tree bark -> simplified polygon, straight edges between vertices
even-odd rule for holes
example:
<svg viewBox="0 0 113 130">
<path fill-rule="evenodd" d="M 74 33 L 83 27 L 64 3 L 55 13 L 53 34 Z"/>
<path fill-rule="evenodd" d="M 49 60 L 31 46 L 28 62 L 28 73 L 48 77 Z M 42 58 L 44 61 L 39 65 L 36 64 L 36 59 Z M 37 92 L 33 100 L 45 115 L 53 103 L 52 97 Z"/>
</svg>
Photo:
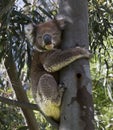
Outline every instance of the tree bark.
<svg viewBox="0 0 113 130">
<path fill-rule="evenodd" d="M 9 52 L 9 53 L 5 59 L 5 66 L 7 70 L 8 75 L 12 84 L 12 86 L 15 92 L 17 99 L 21 102 L 29 102 L 29 101 L 25 92 L 23 89 L 22 84 L 19 78 L 18 77 L 18 76 L 15 63 L 14 62 L 13 57 L 11 52 Z M 33 111 L 28 108 L 22 107 L 24 108 L 21 108 L 26 119 L 28 126 L 30 130 L 39 130 L 37 122 L 34 114 Z"/>
<path fill-rule="evenodd" d="M 76 61 L 67 67 L 62 70 L 60 74 L 60 78 L 61 82 L 63 82 L 67 88 L 63 98 L 61 114 L 61 120 L 59 130 L 94 130 L 94 123 L 93 125 L 94 119 L 93 110 L 92 91 L 92 86 L 89 67 L 89 61 L 85 59 L 81 59 L 77 61 Z M 71 23 L 68 23 L 64 32 L 63 44 L 62 48 L 65 49 L 77 46 L 88 48 L 89 44 L 88 43 L 88 4 L 87 0 L 60 0 L 60 14 L 64 15 L 66 17 L 67 21 L 71 21 Z"/>
</svg>

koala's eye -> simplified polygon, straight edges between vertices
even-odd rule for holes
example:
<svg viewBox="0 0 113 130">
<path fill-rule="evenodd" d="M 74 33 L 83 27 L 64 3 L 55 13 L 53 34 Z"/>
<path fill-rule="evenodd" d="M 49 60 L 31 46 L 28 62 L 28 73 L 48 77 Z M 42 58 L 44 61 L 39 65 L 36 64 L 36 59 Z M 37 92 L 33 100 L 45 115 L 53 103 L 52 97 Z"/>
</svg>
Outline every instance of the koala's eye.
<svg viewBox="0 0 113 130">
<path fill-rule="evenodd" d="M 42 35 L 38 35 L 37 39 L 38 37 L 38 39 L 42 39 Z"/>
<path fill-rule="evenodd" d="M 53 33 L 53 35 L 58 35 L 60 33 L 55 33 L 57 32 Z"/>
<path fill-rule="evenodd" d="M 54 36 L 60 35 L 60 33 L 53 33 L 53 37 Z"/>
</svg>

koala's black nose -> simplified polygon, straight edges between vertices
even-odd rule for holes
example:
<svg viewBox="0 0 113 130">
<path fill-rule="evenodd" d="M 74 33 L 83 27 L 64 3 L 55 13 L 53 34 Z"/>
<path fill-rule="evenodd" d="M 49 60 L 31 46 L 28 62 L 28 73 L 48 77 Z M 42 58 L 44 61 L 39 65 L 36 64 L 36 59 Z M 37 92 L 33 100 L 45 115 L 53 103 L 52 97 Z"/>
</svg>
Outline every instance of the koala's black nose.
<svg viewBox="0 0 113 130">
<path fill-rule="evenodd" d="M 43 37 L 44 42 L 47 46 L 47 44 L 51 44 L 51 37 L 52 39 L 51 35 L 47 34 L 46 33 Z"/>
</svg>

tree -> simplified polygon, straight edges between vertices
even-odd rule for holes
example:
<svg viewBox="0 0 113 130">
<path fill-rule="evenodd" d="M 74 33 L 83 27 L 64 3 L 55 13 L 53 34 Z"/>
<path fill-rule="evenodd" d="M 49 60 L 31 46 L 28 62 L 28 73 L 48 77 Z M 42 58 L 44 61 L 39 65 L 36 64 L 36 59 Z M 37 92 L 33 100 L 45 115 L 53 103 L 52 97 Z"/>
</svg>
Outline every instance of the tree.
<svg viewBox="0 0 113 130">
<path fill-rule="evenodd" d="M 92 130 L 94 129 L 93 122 L 93 111 L 92 92 L 91 77 L 90 79 L 89 65 L 88 61 L 84 59 L 80 59 L 82 60 L 77 61 L 61 71 L 61 80 L 66 84 L 67 88 L 67 90 L 64 96 L 64 98 L 62 108 L 62 114 L 61 121 L 60 130 L 76 130 L 74 129 L 81 130 Z M 63 48 L 67 48 L 77 46 L 88 48 L 88 12 L 87 1 L 85 0 L 75 0 L 77 1 L 71 0 L 62 0 L 60 3 L 61 13 L 66 17 L 71 19 L 72 23 L 68 24 L 64 36 L 64 41 Z"/>
</svg>

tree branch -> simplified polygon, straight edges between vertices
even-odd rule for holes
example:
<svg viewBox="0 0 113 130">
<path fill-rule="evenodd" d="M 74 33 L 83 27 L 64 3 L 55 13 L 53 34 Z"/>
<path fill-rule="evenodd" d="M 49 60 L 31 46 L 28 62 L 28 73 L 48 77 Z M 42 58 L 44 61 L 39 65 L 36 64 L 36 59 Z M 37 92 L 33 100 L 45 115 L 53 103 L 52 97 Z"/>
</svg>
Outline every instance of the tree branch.
<svg viewBox="0 0 113 130">
<path fill-rule="evenodd" d="M 53 125 L 54 127 L 58 129 L 58 123 L 57 123 L 50 118 L 45 116 L 44 114 L 40 109 L 37 104 L 32 104 L 27 102 L 23 102 L 15 100 L 13 100 L 0 96 L 0 101 L 6 104 L 17 106 L 23 108 L 34 110 L 38 111 L 45 117 L 47 121 Z"/>
<path fill-rule="evenodd" d="M 13 100 L 0 96 L 0 101 L 6 104 L 17 106 L 22 108 L 26 108 L 34 110 L 36 110 L 40 111 L 39 106 L 38 108 L 37 104 L 32 104 L 27 102 L 23 102 L 15 100 Z"/>
<path fill-rule="evenodd" d="M 27 99 L 27 95 L 24 90 L 21 82 L 18 76 L 15 64 L 13 58 L 11 50 L 10 50 L 6 57 L 5 56 L 5 61 L 4 63 L 7 70 L 8 75 L 11 82 L 13 88 L 15 92 L 17 99 L 21 102 L 29 102 L 28 97 Z M 38 130 L 38 125 L 34 114 L 33 111 L 27 108 L 22 108 L 23 113 L 25 117 L 30 130 Z"/>
</svg>

